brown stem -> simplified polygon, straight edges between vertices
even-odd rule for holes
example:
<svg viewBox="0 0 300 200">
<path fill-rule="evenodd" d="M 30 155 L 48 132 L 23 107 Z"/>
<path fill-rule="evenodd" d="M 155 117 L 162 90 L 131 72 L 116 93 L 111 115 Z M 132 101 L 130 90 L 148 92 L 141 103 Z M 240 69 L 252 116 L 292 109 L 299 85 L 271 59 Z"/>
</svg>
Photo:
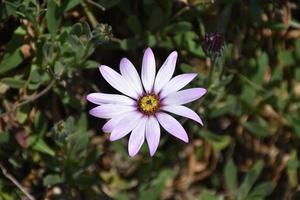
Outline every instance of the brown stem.
<svg viewBox="0 0 300 200">
<path fill-rule="evenodd" d="M 50 84 L 44 89 L 39 93 L 35 94 L 32 95 L 27 98 L 21 102 L 17 104 L 10 110 L 0 115 L 0 118 L 4 117 L 9 114 L 13 112 L 18 108 L 24 105 L 34 101 L 39 98 L 45 94 L 52 88 L 55 83 L 55 80 L 52 80 Z"/>
<path fill-rule="evenodd" d="M 29 194 L 23 186 L 10 174 L 8 173 L 6 168 L 0 163 L 0 167 L 2 172 L 4 176 L 12 182 L 15 186 L 19 188 L 22 193 L 30 200 L 35 200 L 35 198 L 30 194 Z"/>
</svg>

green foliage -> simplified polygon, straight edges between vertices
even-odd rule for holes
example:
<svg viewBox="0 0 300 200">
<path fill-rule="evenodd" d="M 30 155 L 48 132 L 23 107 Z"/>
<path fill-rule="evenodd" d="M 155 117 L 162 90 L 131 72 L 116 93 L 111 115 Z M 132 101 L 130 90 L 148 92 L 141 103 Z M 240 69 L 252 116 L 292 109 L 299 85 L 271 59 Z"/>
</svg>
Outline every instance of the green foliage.
<svg viewBox="0 0 300 200">
<path fill-rule="evenodd" d="M 267 181 L 260 183 L 256 184 L 256 183 L 258 179 L 261 174 L 263 167 L 264 166 L 262 161 L 258 161 L 246 174 L 240 186 L 238 186 L 238 172 L 236 166 L 231 158 L 227 163 L 226 163 L 224 171 L 225 182 L 227 187 L 230 192 L 229 196 L 233 199 L 248 200 L 260 199 L 264 199 L 272 193 L 274 189 L 274 185 L 271 181 Z"/>
<path fill-rule="evenodd" d="M 5 56 L 3 58 L 2 62 L 0 63 L 1 67 L 0 70 L 0 74 L 2 74 L 18 66 L 23 60 L 23 58 L 20 49 L 17 49 L 13 52 L 9 53 Z"/>
<path fill-rule="evenodd" d="M 236 200 L 299 199 L 299 189 L 300 95 L 300 70 L 299 5 L 292 1 L 257 1 L 163 0 L 122 1 L 118 0 L 4 0 L 0 4 L 0 164 L 36 199 L 192 199 L 210 200 L 225 199 Z M 105 121 L 88 116 L 89 107 L 85 98 L 91 92 L 117 93 L 107 87 L 97 68 L 102 63 L 117 69 L 121 57 L 128 57 L 140 71 L 142 54 L 147 47 L 151 47 L 156 55 L 157 70 L 170 52 L 176 50 L 179 54 L 175 75 L 182 73 L 197 73 L 198 77 L 187 87 L 205 87 L 208 91 L 205 97 L 189 106 L 203 118 L 204 126 L 179 118 L 189 136 L 190 144 L 184 144 L 174 139 L 162 130 L 159 148 L 154 157 L 149 156 L 146 143 L 137 157 L 133 159 L 128 156 L 126 139 L 110 143 L 106 133 L 102 133 L 101 126 Z M 225 45 L 221 55 L 217 57 L 206 56 L 204 44 L 205 34 L 214 30 L 225 36 Z M 0 199 L 25 199 L 24 193 L 0 171 Z"/>
<path fill-rule="evenodd" d="M 60 8 L 57 4 L 55 0 L 48 0 L 47 3 L 47 9 L 45 17 L 46 17 L 46 21 L 48 30 L 50 32 L 51 36 L 51 37 L 55 37 L 61 23 L 61 18 L 63 13 L 62 13 Z"/>
<path fill-rule="evenodd" d="M 237 169 L 232 159 L 230 159 L 226 164 L 224 170 L 224 176 L 226 184 L 227 187 L 231 194 L 232 195 L 236 194 L 237 186 L 238 182 L 237 175 Z"/>
</svg>

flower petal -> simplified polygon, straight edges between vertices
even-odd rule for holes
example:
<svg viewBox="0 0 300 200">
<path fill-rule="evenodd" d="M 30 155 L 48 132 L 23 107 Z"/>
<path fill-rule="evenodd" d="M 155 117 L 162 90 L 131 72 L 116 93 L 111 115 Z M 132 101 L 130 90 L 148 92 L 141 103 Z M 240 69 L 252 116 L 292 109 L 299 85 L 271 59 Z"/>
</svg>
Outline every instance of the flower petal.
<svg viewBox="0 0 300 200">
<path fill-rule="evenodd" d="M 154 55 L 151 49 L 149 48 L 147 48 L 144 54 L 142 64 L 142 71 L 141 73 L 143 86 L 147 93 L 148 93 L 152 92 L 155 76 L 156 71 L 156 67 Z"/>
<path fill-rule="evenodd" d="M 184 106 L 164 106 L 160 108 L 162 109 L 162 110 L 173 113 L 177 115 L 178 115 L 189 118 L 197 122 L 203 126 L 203 123 L 201 119 L 196 112 L 195 112 L 189 108 Z"/>
<path fill-rule="evenodd" d="M 125 78 L 121 76 L 121 75 L 111 68 L 107 66 L 103 65 L 99 66 L 100 72 L 106 81 L 113 87 L 124 94 L 136 99 L 138 98 L 138 94 L 136 92 L 130 85 Z"/>
<path fill-rule="evenodd" d="M 140 96 L 143 95 L 143 87 L 138 73 L 134 66 L 127 58 L 123 58 L 120 63 L 120 71 L 122 75 L 128 82 L 131 86 L 131 87 L 135 89 L 136 91 Z"/>
<path fill-rule="evenodd" d="M 127 118 L 131 116 L 133 112 L 136 113 L 137 111 L 130 111 L 132 112 L 127 112 L 113 117 L 113 118 L 109 120 L 103 125 L 102 130 L 103 132 L 107 133 L 112 132 L 112 131 L 118 124 L 122 119 Z"/>
<path fill-rule="evenodd" d="M 197 75 L 197 73 L 188 73 L 184 74 L 178 75 L 171 79 L 162 89 L 160 94 L 160 98 L 163 98 L 167 96 L 167 95 L 180 90 L 181 89 L 194 79 Z"/>
<path fill-rule="evenodd" d="M 136 103 L 136 101 L 124 95 L 115 94 L 97 93 L 92 93 L 88 95 L 87 96 L 87 100 L 95 104 L 101 105 L 102 104 L 120 104 L 131 105 L 135 105 Z"/>
<path fill-rule="evenodd" d="M 123 113 L 124 113 L 128 112 L 133 111 L 138 109 L 134 106 L 125 105 L 107 104 L 103 104 L 105 105 L 98 106 L 90 110 L 89 113 L 90 114 L 93 116 L 100 118 L 109 119 L 107 118 L 112 118 Z"/>
<path fill-rule="evenodd" d="M 112 131 L 110 135 L 110 140 L 113 141 L 117 140 L 123 137 L 133 130 L 138 124 L 143 116 L 140 112 L 133 112 L 125 118 L 122 119 Z"/>
<path fill-rule="evenodd" d="M 160 129 L 159 124 L 156 118 L 152 116 L 151 115 L 147 121 L 146 126 L 146 138 L 150 152 L 150 154 L 152 157 L 155 153 L 158 147 L 160 139 Z"/>
<path fill-rule="evenodd" d="M 130 135 L 129 141 L 128 144 L 128 152 L 131 157 L 135 156 L 137 154 L 141 147 L 144 142 L 145 138 L 145 127 L 147 119 L 147 117 L 143 117 L 140 121 L 138 125 L 135 127 Z"/>
<path fill-rule="evenodd" d="M 168 114 L 161 112 L 157 113 L 156 112 L 156 116 L 159 122 L 164 129 L 172 135 L 185 142 L 188 143 L 189 139 L 188 140 L 188 136 L 186 132 L 180 123 L 174 118 Z"/>
<path fill-rule="evenodd" d="M 207 90 L 203 88 L 189 88 L 191 89 L 182 90 L 175 93 L 173 93 L 169 95 L 164 99 L 162 100 L 162 104 L 165 105 L 179 105 L 188 103 L 198 99 L 203 96 L 206 92 Z"/>
<path fill-rule="evenodd" d="M 168 57 L 161 67 L 157 74 L 154 85 L 154 91 L 157 95 L 160 91 L 165 85 L 172 77 L 175 69 L 177 58 L 178 55 L 176 51 L 173 51 Z"/>
</svg>

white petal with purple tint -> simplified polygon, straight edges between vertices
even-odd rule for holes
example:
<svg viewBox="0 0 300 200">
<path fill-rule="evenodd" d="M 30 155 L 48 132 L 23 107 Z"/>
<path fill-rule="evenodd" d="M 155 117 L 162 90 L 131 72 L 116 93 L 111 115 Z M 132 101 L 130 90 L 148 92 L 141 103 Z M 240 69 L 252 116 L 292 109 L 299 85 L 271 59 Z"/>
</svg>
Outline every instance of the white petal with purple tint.
<svg viewBox="0 0 300 200">
<path fill-rule="evenodd" d="M 184 87 L 194 79 L 197 75 L 196 73 L 188 73 L 184 74 L 178 75 L 171 79 L 162 89 L 161 94 L 160 92 L 160 97 L 163 98 L 167 96 L 167 95 L 178 91 Z"/>
<path fill-rule="evenodd" d="M 131 114 L 127 116 L 128 117 L 122 119 L 116 126 L 112 131 L 110 135 L 110 140 L 113 141 L 117 140 L 123 137 L 133 130 L 138 124 L 142 118 L 144 116 L 140 113 L 138 112 L 129 113 Z"/>
<path fill-rule="evenodd" d="M 125 78 L 121 76 L 121 75 L 111 68 L 107 66 L 103 65 L 102 64 L 99 68 L 100 72 L 106 81 L 113 87 L 122 93 L 136 99 L 138 98 L 138 94 L 137 93 L 130 85 Z"/>
<path fill-rule="evenodd" d="M 138 109 L 134 106 L 123 105 L 107 104 L 103 104 L 105 105 L 98 106 L 94 108 L 89 111 L 90 114 L 96 117 L 105 119 L 112 118 L 123 113 L 133 111 Z"/>
<path fill-rule="evenodd" d="M 143 117 L 139 122 L 139 124 L 133 130 L 131 134 L 130 135 L 128 145 L 128 152 L 131 157 L 135 156 L 137 154 L 141 147 L 144 142 L 145 138 L 145 127 L 147 119 L 147 117 Z"/>
<path fill-rule="evenodd" d="M 131 116 L 132 116 L 133 112 L 135 113 L 138 111 L 133 111 L 129 112 L 126 112 L 122 114 L 115 116 L 111 119 L 109 120 L 103 125 L 102 130 L 104 132 L 109 133 L 107 132 L 112 132 L 113 128 L 117 126 L 117 125 L 122 119 L 127 118 Z"/>
<path fill-rule="evenodd" d="M 203 125 L 203 123 L 201 119 L 198 114 L 189 108 L 184 106 L 164 106 L 160 108 L 162 109 L 160 110 L 162 110 L 173 113 L 177 115 L 189 118 L 197 122 L 202 125 Z"/>
<path fill-rule="evenodd" d="M 156 116 L 158 120 L 161 125 L 167 132 L 181 140 L 187 143 L 189 142 L 188 136 L 186 132 L 180 123 L 174 118 L 168 114 L 161 112 L 157 113 L 156 112 Z"/>
<path fill-rule="evenodd" d="M 142 81 L 145 91 L 148 93 L 152 92 L 154 82 L 155 78 L 156 68 L 155 59 L 152 50 L 149 48 L 147 48 L 144 54 L 142 64 L 142 71 L 141 73 Z"/>
<path fill-rule="evenodd" d="M 131 87 L 135 89 L 137 93 L 141 96 L 143 93 L 143 89 L 141 81 L 137 71 L 134 66 L 127 58 L 123 58 L 120 63 L 120 71 L 122 75 L 128 82 L 131 86 Z"/>
<path fill-rule="evenodd" d="M 202 88 L 192 88 L 190 89 L 182 90 L 175 93 L 173 93 L 167 96 L 162 102 L 163 105 L 179 105 L 188 103 L 198 99 L 204 95 L 206 93 L 206 89 Z"/>
<path fill-rule="evenodd" d="M 173 75 L 175 69 L 177 58 L 178 55 L 176 51 L 173 51 L 168 57 L 158 72 L 156 77 L 155 80 L 154 87 L 154 91 L 156 94 L 159 93 L 162 88 L 166 85 Z"/>
<path fill-rule="evenodd" d="M 155 153 L 158 147 L 160 139 L 160 129 L 159 124 L 157 120 L 154 116 L 150 116 L 147 121 L 146 126 L 146 138 L 150 152 L 150 154 L 152 157 Z"/>
<path fill-rule="evenodd" d="M 124 95 L 115 94 L 97 93 L 92 93 L 87 96 L 87 100 L 95 104 L 101 105 L 102 104 L 120 104 L 131 105 L 135 105 L 136 103 L 136 101 Z"/>
</svg>

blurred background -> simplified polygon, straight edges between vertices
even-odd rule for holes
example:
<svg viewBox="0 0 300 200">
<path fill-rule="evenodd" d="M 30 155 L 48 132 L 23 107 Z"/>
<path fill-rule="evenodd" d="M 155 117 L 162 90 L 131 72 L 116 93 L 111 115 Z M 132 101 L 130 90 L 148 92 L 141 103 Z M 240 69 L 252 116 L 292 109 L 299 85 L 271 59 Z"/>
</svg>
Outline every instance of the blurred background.
<svg viewBox="0 0 300 200">
<path fill-rule="evenodd" d="M 31 199 L 106 199 L 129 200 L 134 199 L 153 200 L 160 199 L 191 200 L 195 199 L 208 200 L 227 199 L 231 200 L 300 199 L 299 171 L 300 115 L 300 1 L 277 0 L 65 0 L 0 0 L 0 196 L 0 200 Z M 105 64 L 117 70 L 122 57 L 128 57 L 140 71 L 143 52 L 147 47 L 153 48 L 158 68 L 163 63 L 169 53 L 175 50 L 180 54 L 175 73 L 197 72 L 199 77 L 188 87 L 205 87 L 209 92 L 200 100 L 189 105 L 203 118 L 204 127 L 184 118 L 179 118 L 188 133 L 190 141 L 187 145 L 163 132 L 158 152 L 151 158 L 145 143 L 137 157 L 129 158 L 127 151 L 127 138 L 110 143 L 107 135 L 100 130 L 105 121 L 88 115 L 88 110 L 95 106 L 85 101 L 86 94 L 94 92 L 116 93 L 100 75 L 98 68 L 99 64 Z"/>
</svg>

